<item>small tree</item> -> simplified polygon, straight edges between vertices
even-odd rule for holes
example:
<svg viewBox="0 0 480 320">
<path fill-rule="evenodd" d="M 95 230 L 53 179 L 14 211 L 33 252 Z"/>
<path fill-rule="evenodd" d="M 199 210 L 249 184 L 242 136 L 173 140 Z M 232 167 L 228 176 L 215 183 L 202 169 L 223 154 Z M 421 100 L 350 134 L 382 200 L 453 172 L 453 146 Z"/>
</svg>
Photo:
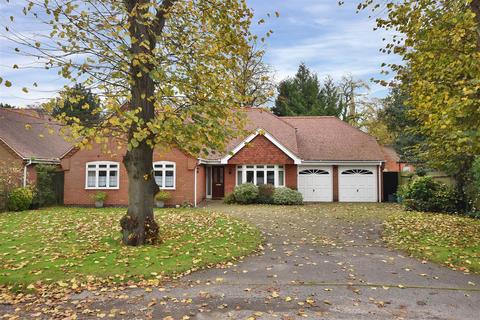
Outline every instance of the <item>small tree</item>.
<svg viewBox="0 0 480 320">
<path fill-rule="evenodd" d="M 140 245 L 157 241 L 159 229 L 153 214 L 154 194 L 159 190 L 154 180 L 152 164 L 154 147 L 166 148 L 179 147 L 192 156 L 206 155 L 213 150 L 224 150 L 229 139 L 241 133 L 245 117 L 238 109 L 248 99 L 237 89 L 241 86 L 238 78 L 255 38 L 250 29 L 253 13 L 244 0 L 85 0 L 27 1 L 22 13 L 50 29 L 48 37 L 15 34 L 15 28 L 8 28 L 8 38 L 18 44 L 16 51 L 36 57 L 48 69 L 56 68 L 62 77 L 73 83 L 82 83 L 102 96 L 102 120 L 91 128 L 78 121 L 67 123 L 62 132 L 82 148 L 94 142 L 105 143 L 112 139 L 128 145 L 123 161 L 128 175 L 128 210 L 120 222 L 124 243 L 128 245 Z"/>
</svg>

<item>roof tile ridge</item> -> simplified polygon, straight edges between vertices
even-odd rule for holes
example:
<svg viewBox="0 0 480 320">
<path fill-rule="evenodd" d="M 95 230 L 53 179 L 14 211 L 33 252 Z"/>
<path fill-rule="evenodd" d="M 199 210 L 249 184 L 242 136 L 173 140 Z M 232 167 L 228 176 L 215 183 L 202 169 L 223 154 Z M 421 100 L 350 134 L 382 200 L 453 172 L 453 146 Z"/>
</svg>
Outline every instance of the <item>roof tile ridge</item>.
<svg viewBox="0 0 480 320">
<path fill-rule="evenodd" d="M 273 112 L 268 112 L 268 114 L 278 119 L 279 120 L 283 123 L 296 130 L 297 128 L 291 124 L 282 119 L 282 117 L 280 116 L 275 115 Z"/>
<path fill-rule="evenodd" d="M 20 108 L 3 108 L 1 109 L 10 112 L 12 112 L 18 115 L 25 116 L 26 116 L 37 119 L 49 122 L 51 121 L 48 119 L 43 118 L 39 116 L 26 113 L 21 112 L 22 109 Z M 33 109 L 28 109 L 31 110 Z"/>
<path fill-rule="evenodd" d="M 338 117 L 334 116 L 282 116 L 279 118 L 290 119 L 319 119 L 330 118 L 334 118 L 338 119 Z"/>
</svg>

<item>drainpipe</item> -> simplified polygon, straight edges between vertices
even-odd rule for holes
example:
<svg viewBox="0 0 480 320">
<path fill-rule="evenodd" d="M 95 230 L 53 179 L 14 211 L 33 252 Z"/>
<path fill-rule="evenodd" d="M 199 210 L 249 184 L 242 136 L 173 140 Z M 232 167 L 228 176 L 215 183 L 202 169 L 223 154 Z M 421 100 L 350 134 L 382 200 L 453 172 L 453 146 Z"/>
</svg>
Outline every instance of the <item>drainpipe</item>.
<svg viewBox="0 0 480 320">
<path fill-rule="evenodd" d="M 197 172 L 198 164 L 196 164 L 194 168 L 194 206 L 196 209 L 197 205 Z"/>
<path fill-rule="evenodd" d="M 32 164 L 32 160 L 30 159 L 28 163 L 26 163 L 24 167 L 23 182 L 23 187 L 26 187 L 27 185 L 27 167 Z"/>
</svg>

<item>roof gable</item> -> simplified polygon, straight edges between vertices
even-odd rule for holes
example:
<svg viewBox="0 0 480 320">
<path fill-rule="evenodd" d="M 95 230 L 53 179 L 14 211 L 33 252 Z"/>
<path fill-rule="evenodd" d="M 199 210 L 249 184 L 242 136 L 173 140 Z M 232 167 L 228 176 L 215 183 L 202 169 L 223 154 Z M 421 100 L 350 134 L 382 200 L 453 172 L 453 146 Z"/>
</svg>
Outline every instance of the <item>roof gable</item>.
<svg viewBox="0 0 480 320">
<path fill-rule="evenodd" d="M 263 137 L 276 147 L 279 150 L 296 164 L 301 164 L 301 159 L 274 137 L 269 133 L 262 128 L 258 128 L 255 132 L 248 137 L 234 148 L 231 152 L 219 161 L 223 164 L 228 164 L 230 160 L 247 147 L 252 141 L 256 140 L 260 137 Z M 252 155 L 252 159 L 251 163 L 255 163 L 261 160 L 255 159 Z"/>
</svg>

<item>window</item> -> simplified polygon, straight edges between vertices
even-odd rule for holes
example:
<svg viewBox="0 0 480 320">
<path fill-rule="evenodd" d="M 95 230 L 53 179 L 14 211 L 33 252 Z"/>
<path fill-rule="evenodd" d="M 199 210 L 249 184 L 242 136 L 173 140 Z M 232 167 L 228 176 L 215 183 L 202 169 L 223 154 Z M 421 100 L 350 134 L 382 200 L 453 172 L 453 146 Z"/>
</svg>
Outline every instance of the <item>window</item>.
<svg viewBox="0 0 480 320">
<path fill-rule="evenodd" d="M 175 184 L 176 166 L 174 162 L 169 162 L 164 161 L 160 162 L 156 162 L 153 164 L 155 180 L 160 189 L 168 189 L 172 190 L 175 189 Z"/>
<path fill-rule="evenodd" d="M 87 168 L 86 173 L 86 189 L 119 189 L 119 167 L 120 167 L 118 162 L 99 161 L 97 162 L 89 162 L 86 164 Z"/>
<path fill-rule="evenodd" d="M 212 196 L 212 168 L 211 166 L 207 166 L 206 169 L 206 186 L 207 196 L 210 197 Z"/>
<path fill-rule="evenodd" d="M 327 175 L 329 174 L 328 171 L 323 170 L 319 169 L 306 169 L 308 170 L 303 170 L 299 172 L 299 175 Z"/>
<path fill-rule="evenodd" d="M 280 187 L 285 185 L 284 178 L 284 166 L 280 165 L 246 165 L 242 166 L 237 166 L 237 185 L 245 183 L 252 183 L 257 185 L 266 184 L 270 184 L 276 187 Z"/>
<path fill-rule="evenodd" d="M 350 169 L 352 170 L 347 170 L 342 172 L 342 175 L 352 175 L 356 174 L 365 175 L 372 175 L 373 173 L 372 171 L 363 169 Z"/>
</svg>

